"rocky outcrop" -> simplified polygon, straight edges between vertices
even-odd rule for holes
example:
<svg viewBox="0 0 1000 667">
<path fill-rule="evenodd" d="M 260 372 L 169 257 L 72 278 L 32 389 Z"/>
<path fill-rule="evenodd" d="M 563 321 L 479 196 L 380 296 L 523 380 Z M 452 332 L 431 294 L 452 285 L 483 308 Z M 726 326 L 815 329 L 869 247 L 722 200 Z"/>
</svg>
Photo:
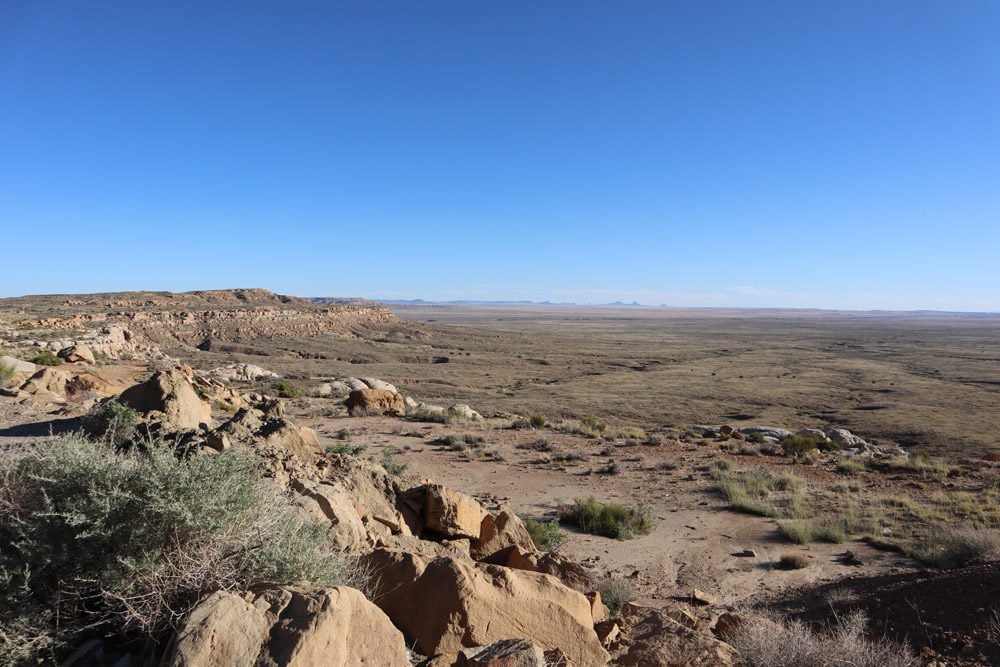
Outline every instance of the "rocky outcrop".
<svg viewBox="0 0 1000 667">
<path fill-rule="evenodd" d="M 276 405 L 266 405 L 260 404 L 256 408 L 242 408 L 227 422 L 214 431 L 217 436 L 224 436 L 231 442 L 256 448 L 267 447 L 283 449 L 307 463 L 315 461 L 320 454 L 320 444 L 314 431 L 306 427 L 299 427 L 285 417 L 280 402 L 276 400 Z"/>
<path fill-rule="evenodd" d="M 94 355 L 90 348 L 82 344 L 75 344 L 59 351 L 58 356 L 69 363 L 78 363 L 95 364 L 96 360 Z"/>
<path fill-rule="evenodd" d="M 412 554 L 377 550 L 364 558 L 371 570 L 375 589 L 372 599 L 425 655 L 457 653 L 468 647 L 483 646 L 512 637 L 527 639 L 546 649 L 561 649 L 575 666 L 586 667 L 606 664 L 608 656 L 595 633 L 590 603 L 585 596 L 564 586 L 553 577 L 451 558 L 439 558 L 428 562 Z"/>
<path fill-rule="evenodd" d="M 614 664 L 626 666 L 687 667 L 725 667 L 738 664 L 738 656 L 731 646 L 714 638 L 707 632 L 693 628 L 672 618 L 669 610 L 643 607 L 629 603 L 624 606 L 621 615 L 621 634 L 613 644 Z"/>
<path fill-rule="evenodd" d="M 361 664 L 386 665 L 408 665 L 409 659 L 403 637 L 382 611 L 366 599 L 360 591 L 345 587 L 328 588 L 288 586 L 280 587 L 271 586 L 257 589 L 245 595 L 222 591 L 211 594 L 193 610 L 175 637 L 172 650 L 163 664 L 173 667 L 252 667 L 256 665 L 285 665 L 291 667 L 310 667 L 314 665 L 349 666 Z"/>
<path fill-rule="evenodd" d="M 534 544 L 530 535 L 519 518 L 512 512 L 506 509 L 494 514 L 487 513 L 481 522 L 478 536 L 472 542 L 470 546 L 470 553 L 472 558 L 479 561 L 497 562 L 492 559 L 499 559 L 506 560 L 506 556 L 510 549 L 515 547 L 524 552 L 534 551 Z"/>
<path fill-rule="evenodd" d="M 22 375 L 31 375 L 35 373 L 37 369 L 36 365 L 33 363 L 25 361 L 9 355 L 0 356 L 0 365 L 10 368 L 14 373 Z"/>
<path fill-rule="evenodd" d="M 207 429 L 212 425 L 211 406 L 199 396 L 193 386 L 189 375 L 178 367 L 171 369 L 155 373 L 149 380 L 125 390 L 118 398 L 120 402 L 143 414 L 148 421 L 157 424 L 164 432 L 175 432 Z"/>
<path fill-rule="evenodd" d="M 208 371 L 207 375 L 224 382 L 250 382 L 263 379 L 279 379 L 280 375 L 256 365 L 244 363 L 235 363 Z"/>
<path fill-rule="evenodd" d="M 352 416 L 376 414 L 401 416 L 405 411 L 405 405 L 403 397 L 399 393 L 381 389 L 364 388 L 351 391 L 344 404 Z"/>
<path fill-rule="evenodd" d="M 481 528 L 486 512 L 475 499 L 465 494 L 437 484 L 427 484 L 406 491 L 403 495 L 403 501 L 422 519 L 422 528 L 432 531 L 443 537 L 450 538 L 465 538 L 479 540 L 481 532 Z"/>
</svg>

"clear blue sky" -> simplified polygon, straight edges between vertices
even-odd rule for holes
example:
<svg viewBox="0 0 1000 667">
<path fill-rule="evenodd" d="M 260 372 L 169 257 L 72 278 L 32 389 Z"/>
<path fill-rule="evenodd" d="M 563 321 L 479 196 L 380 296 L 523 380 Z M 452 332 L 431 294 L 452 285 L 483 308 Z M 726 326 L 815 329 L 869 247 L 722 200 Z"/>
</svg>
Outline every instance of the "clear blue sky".
<svg viewBox="0 0 1000 667">
<path fill-rule="evenodd" d="M 290 294 L 414 298 L 545 299 L 584 302 L 619 300 L 705 306 L 797 306 L 1000 311 L 1000 2 L 993 0 L 646 2 L 135 2 L 7 0 L 0 5 L 0 229 L 5 247 L 0 294 L 258 286 Z"/>
</svg>

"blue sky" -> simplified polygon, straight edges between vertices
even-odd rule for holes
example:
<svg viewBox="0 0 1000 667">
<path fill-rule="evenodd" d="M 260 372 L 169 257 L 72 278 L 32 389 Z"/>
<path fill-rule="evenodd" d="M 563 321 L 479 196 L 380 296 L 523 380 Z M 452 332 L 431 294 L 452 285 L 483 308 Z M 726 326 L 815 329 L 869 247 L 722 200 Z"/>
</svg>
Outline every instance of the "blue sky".
<svg viewBox="0 0 1000 667">
<path fill-rule="evenodd" d="M 178 290 L 254 286 L 290 294 L 442 299 L 523 299 L 595 302 L 621 300 L 680 305 L 977 310 L 1000 311 L 1000 2 L 985 1 L 689 2 L 210 2 L 49 2 L 9 0 L 0 5 L 0 228 L 6 248 L 0 295 L 140 289 Z"/>
</svg>

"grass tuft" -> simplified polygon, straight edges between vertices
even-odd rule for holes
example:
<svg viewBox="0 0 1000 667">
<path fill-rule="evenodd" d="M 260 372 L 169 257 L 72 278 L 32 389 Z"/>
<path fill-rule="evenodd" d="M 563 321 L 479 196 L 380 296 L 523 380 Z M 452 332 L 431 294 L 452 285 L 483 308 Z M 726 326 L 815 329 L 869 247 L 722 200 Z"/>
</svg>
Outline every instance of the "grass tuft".
<svg viewBox="0 0 1000 667">
<path fill-rule="evenodd" d="M 650 508 L 644 504 L 634 508 L 615 503 L 603 503 L 592 497 L 585 500 L 576 498 L 573 504 L 562 509 L 560 517 L 563 522 L 576 526 L 584 532 L 619 539 L 631 539 L 639 535 L 649 534 L 655 525 Z"/>
</svg>

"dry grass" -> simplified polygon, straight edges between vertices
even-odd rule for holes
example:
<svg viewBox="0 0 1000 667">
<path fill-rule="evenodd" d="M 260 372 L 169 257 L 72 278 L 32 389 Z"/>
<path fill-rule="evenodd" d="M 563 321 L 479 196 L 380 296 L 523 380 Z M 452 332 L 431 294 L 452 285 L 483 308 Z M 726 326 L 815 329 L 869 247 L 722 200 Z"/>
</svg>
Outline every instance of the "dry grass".
<svg viewBox="0 0 1000 667">
<path fill-rule="evenodd" d="M 917 664 L 917 660 L 908 647 L 883 639 L 869 637 L 866 630 L 867 620 L 862 612 L 856 611 L 839 618 L 834 626 L 822 631 L 815 630 L 798 621 L 781 619 L 761 612 L 748 612 L 739 614 L 742 621 L 726 636 L 726 641 L 734 647 L 748 667 L 909 667 Z"/>
<path fill-rule="evenodd" d="M 804 480 L 793 475 L 776 475 L 764 469 L 735 469 L 724 461 L 717 461 L 709 469 L 710 476 L 716 481 L 718 490 L 728 501 L 730 509 L 740 512 L 773 518 L 800 518 L 808 515 Z"/>
</svg>

